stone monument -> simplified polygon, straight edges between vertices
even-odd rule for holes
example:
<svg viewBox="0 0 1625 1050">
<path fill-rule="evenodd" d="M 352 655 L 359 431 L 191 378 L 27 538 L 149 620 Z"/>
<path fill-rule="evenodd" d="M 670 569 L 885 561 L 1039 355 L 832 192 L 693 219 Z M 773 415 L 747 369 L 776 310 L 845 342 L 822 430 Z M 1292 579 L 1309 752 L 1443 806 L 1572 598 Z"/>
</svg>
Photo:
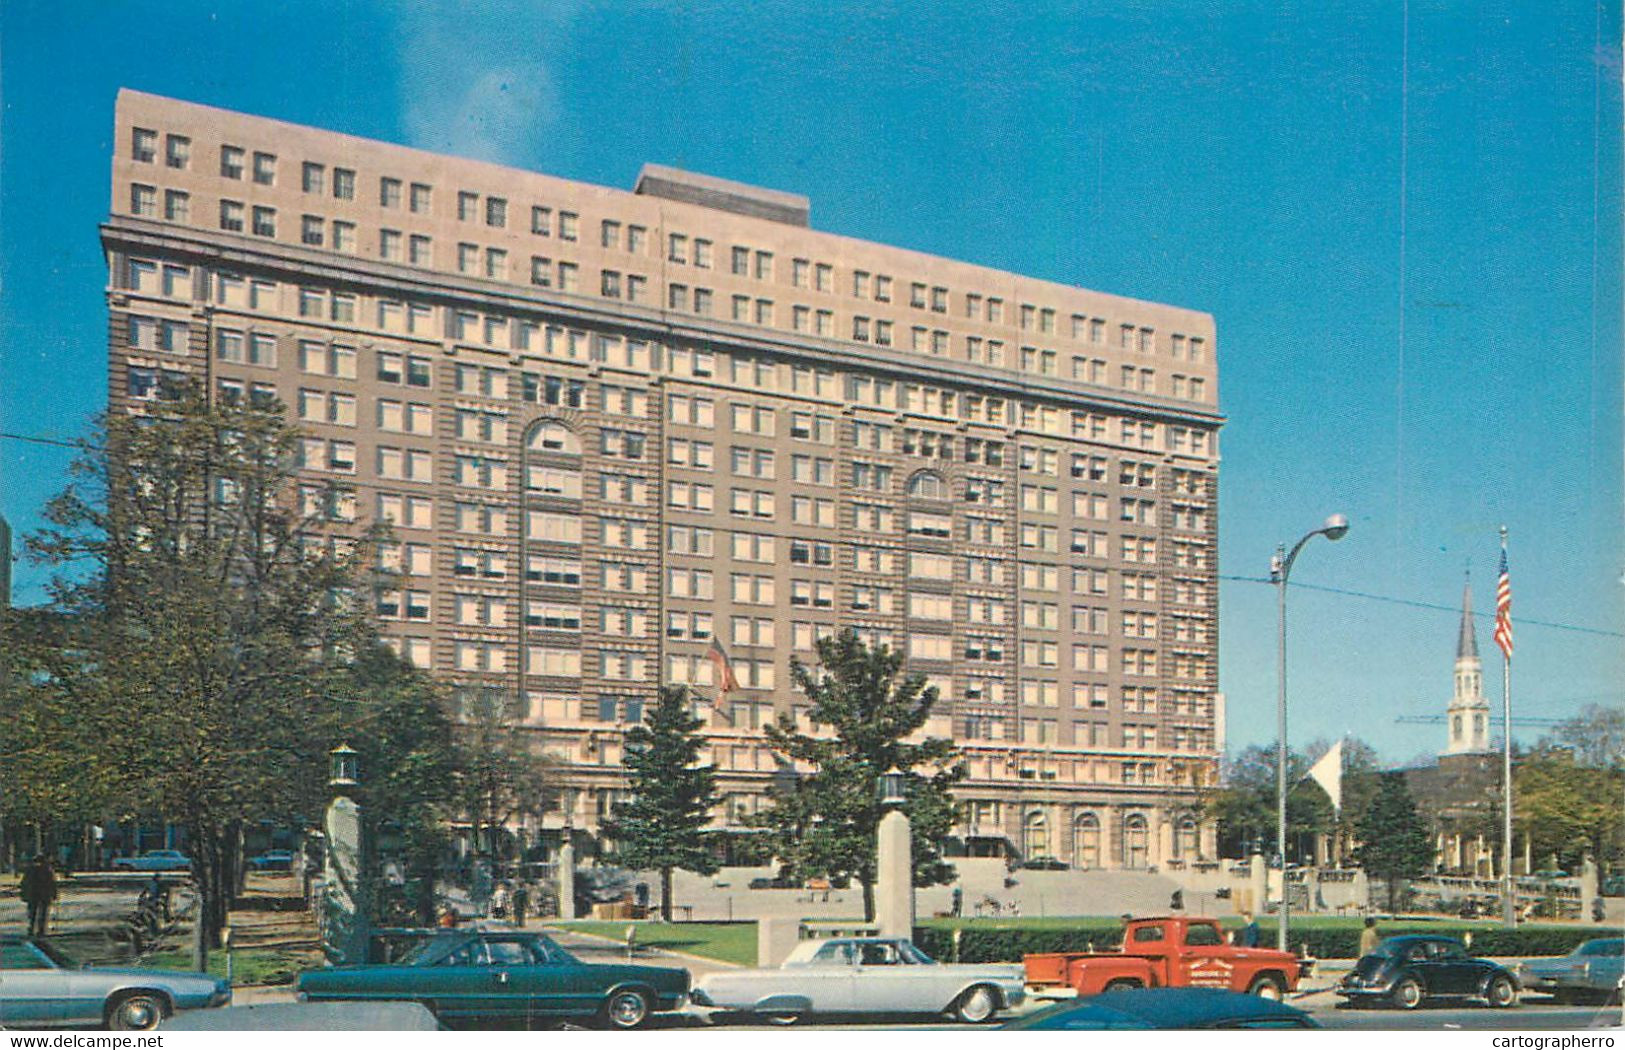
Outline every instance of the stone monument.
<svg viewBox="0 0 1625 1050">
<path fill-rule="evenodd" d="M 880 778 L 881 803 L 888 809 L 880 820 L 877 831 L 877 867 L 876 922 L 880 936 L 912 938 L 915 917 L 915 898 L 913 882 L 911 824 L 904 811 L 903 774 L 894 767 Z"/>
<path fill-rule="evenodd" d="M 321 926 L 324 952 L 330 964 L 365 963 L 370 932 L 368 891 L 365 879 L 365 849 L 360 805 L 351 797 L 358 785 L 358 754 L 345 744 L 331 751 L 330 787 L 334 794 L 325 816 L 326 845 Z"/>
<path fill-rule="evenodd" d="M 557 889 L 559 917 L 563 920 L 572 920 L 577 918 L 575 883 L 575 856 L 572 839 L 574 830 L 568 824 L 563 830 L 563 841 L 557 857 Z"/>
</svg>

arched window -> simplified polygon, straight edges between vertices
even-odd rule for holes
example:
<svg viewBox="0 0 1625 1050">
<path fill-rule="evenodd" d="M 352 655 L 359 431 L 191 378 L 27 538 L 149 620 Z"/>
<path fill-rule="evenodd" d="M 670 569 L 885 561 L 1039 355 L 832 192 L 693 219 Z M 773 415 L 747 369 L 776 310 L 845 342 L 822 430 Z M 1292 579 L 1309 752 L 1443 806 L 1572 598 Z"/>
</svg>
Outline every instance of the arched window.
<svg viewBox="0 0 1625 1050">
<path fill-rule="evenodd" d="M 1044 813 L 1035 811 L 1027 815 L 1023 824 L 1023 854 L 1026 859 L 1050 855 L 1049 827 Z"/>
<path fill-rule="evenodd" d="M 1123 849 L 1124 867 L 1130 869 L 1143 869 L 1149 865 L 1149 833 L 1146 818 L 1140 814 L 1130 814 L 1123 821 Z"/>
<path fill-rule="evenodd" d="M 907 493 L 912 498 L 935 500 L 945 500 L 949 498 L 948 486 L 941 476 L 931 471 L 922 471 L 909 478 Z"/>
<path fill-rule="evenodd" d="M 1199 849 L 1198 824 L 1193 816 L 1185 815 L 1180 818 L 1176 825 L 1172 846 L 1174 859 L 1193 860 L 1200 860 Z"/>
<path fill-rule="evenodd" d="M 1082 813 L 1074 821 L 1073 854 L 1073 867 L 1082 870 L 1100 868 L 1100 820 L 1094 813 Z"/>
<path fill-rule="evenodd" d="M 576 434 L 563 424 L 553 420 L 542 420 L 530 430 L 527 440 L 527 448 L 533 451 L 542 451 L 576 455 L 581 454 L 581 443 Z"/>
</svg>

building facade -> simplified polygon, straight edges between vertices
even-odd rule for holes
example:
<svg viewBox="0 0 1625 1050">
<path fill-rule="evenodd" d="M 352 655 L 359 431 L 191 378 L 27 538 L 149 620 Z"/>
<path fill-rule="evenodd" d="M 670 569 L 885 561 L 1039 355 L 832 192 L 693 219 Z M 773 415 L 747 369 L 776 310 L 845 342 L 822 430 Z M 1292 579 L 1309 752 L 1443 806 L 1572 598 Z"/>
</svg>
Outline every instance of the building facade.
<svg viewBox="0 0 1625 1050">
<path fill-rule="evenodd" d="M 1214 778 L 1223 729 L 1216 690 L 1217 377 L 1213 318 L 1199 312 L 1093 292 L 810 229 L 808 199 L 649 165 L 629 193 L 126 91 L 118 96 L 110 217 L 101 232 L 109 267 L 111 406 L 140 413 L 189 380 L 224 398 L 279 399 L 305 430 L 302 500 L 341 523 L 391 522 L 397 540 L 382 556 L 399 585 L 377 595 L 384 632 L 405 657 L 450 679 L 462 701 L 501 701 L 566 763 L 564 805 L 543 826 L 596 829 L 621 791 L 621 740 L 662 681 L 693 685 L 726 797 L 717 825 L 739 827 L 783 773 L 760 741 L 762 724 L 783 714 L 805 723 L 805 699 L 790 688 L 789 658 L 812 659 L 814 639 L 846 627 L 900 650 L 941 692 L 932 734 L 953 736 L 969 760 L 959 836 L 968 852 L 1006 848 L 1092 867 L 1140 867 L 1212 856 L 1212 835 L 1191 814 L 1197 786 Z M 727 650 L 741 689 L 717 697 L 711 644 Z"/>
</svg>

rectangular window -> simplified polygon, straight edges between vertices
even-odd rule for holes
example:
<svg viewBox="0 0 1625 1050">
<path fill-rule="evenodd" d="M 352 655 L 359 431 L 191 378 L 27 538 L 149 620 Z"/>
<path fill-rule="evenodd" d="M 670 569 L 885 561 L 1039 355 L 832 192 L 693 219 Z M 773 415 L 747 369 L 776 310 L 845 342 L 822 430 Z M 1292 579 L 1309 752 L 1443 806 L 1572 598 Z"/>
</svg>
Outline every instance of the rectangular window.
<svg viewBox="0 0 1625 1050">
<path fill-rule="evenodd" d="M 220 203 L 220 229 L 231 232 L 244 232 L 244 207 L 242 203 L 223 199 Z"/>
<path fill-rule="evenodd" d="M 156 217 L 157 211 L 157 191 L 155 187 L 137 184 L 132 184 L 130 210 L 133 215 L 144 217 Z"/>
<path fill-rule="evenodd" d="M 253 181 L 258 184 L 265 185 L 275 185 L 276 159 L 275 155 L 263 152 L 255 152 L 253 156 Z"/>
<path fill-rule="evenodd" d="M 157 131 L 141 128 L 132 128 L 132 159 L 138 162 L 147 163 L 153 163 L 156 157 L 157 139 Z"/>
<path fill-rule="evenodd" d="M 402 183 L 400 179 L 389 177 L 380 177 L 380 206 L 388 208 L 397 208 L 401 205 Z"/>
<path fill-rule="evenodd" d="M 502 198 L 490 197 L 486 198 L 485 219 L 487 225 L 494 228 L 504 228 L 506 224 L 506 200 Z"/>
<path fill-rule="evenodd" d="M 184 191 L 168 189 L 165 193 L 164 218 L 169 221 L 182 223 L 189 222 L 189 194 Z"/>
<path fill-rule="evenodd" d="M 430 185 L 419 183 L 413 183 L 410 187 L 409 205 L 411 212 L 421 214 L 428 213 L 431 207 L 432 199 L 432 191 Z"/>
<path fill-rule="evenodd" d="M 266 237 L 276 237 L 276 209 L 262 206 L 254 206 L 253 211 L 253 228 L 252 232 L 256 235 Z"/>
</svg>

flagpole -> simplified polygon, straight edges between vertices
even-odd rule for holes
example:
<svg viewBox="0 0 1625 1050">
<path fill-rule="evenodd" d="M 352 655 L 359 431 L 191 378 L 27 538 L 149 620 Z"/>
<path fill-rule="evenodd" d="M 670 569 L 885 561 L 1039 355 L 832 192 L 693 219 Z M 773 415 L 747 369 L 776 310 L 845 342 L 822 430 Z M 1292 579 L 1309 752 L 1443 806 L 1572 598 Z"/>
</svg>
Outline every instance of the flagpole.
<svg viewBox="0 0 1625 1050">
<path fill-rule="evenodd" d="M 1516 924 L 1515 884 L 1512 873 L 1513 850 L 1512 767 L 1511 759 L 1512 747 L 1510 681 L 1510 653 L 1506 645 L 1502 645 L 1503 659 L 1503 912 L 1503 923 L 1506 928 L 1514 928 Z M 1497 607 L 1502 604 L 1501 590 L 1508 588 L 1506 563 L 1507 529 L 1503 524 L 1500 530 L 1502 549 L 1502 569 L 1498 587 Z M 1502 615 L 1498 607 L 1498 621 Z"/>
</svg>

